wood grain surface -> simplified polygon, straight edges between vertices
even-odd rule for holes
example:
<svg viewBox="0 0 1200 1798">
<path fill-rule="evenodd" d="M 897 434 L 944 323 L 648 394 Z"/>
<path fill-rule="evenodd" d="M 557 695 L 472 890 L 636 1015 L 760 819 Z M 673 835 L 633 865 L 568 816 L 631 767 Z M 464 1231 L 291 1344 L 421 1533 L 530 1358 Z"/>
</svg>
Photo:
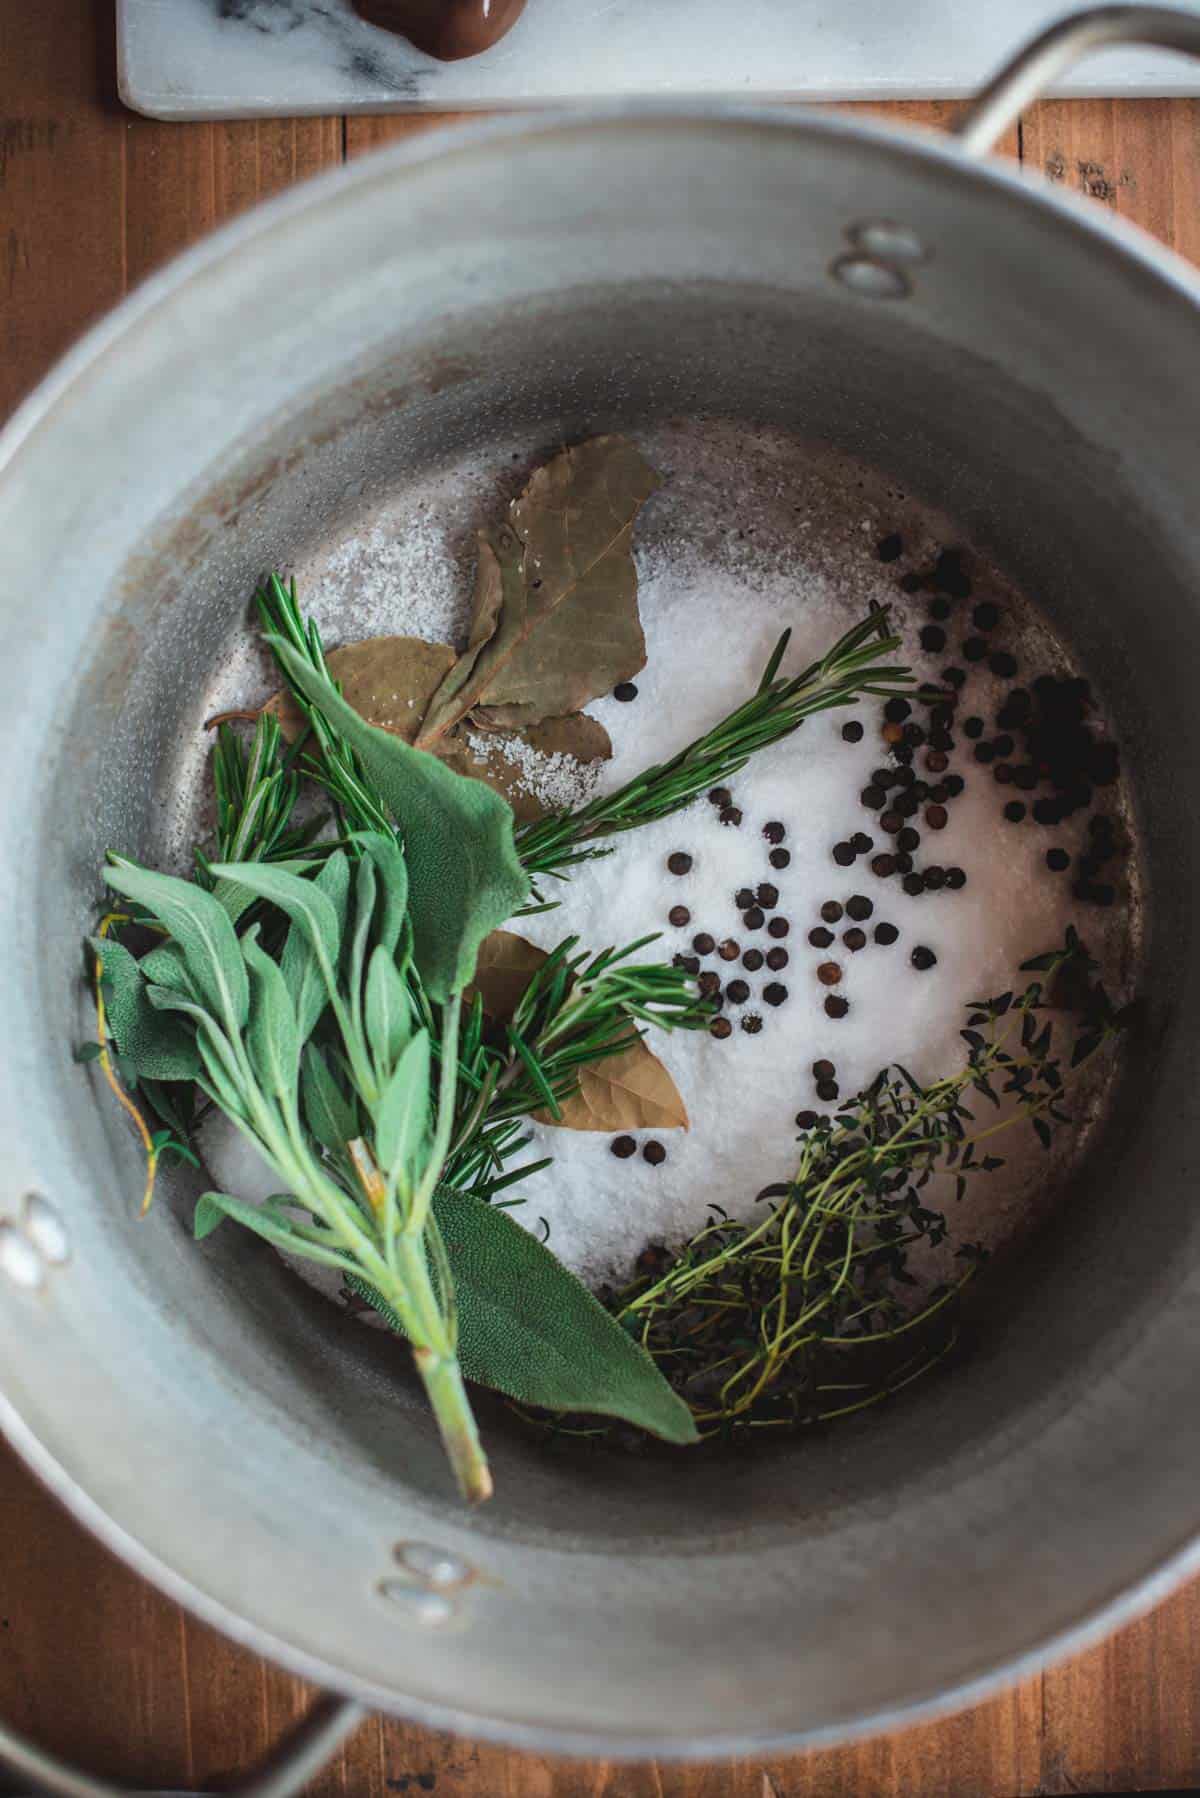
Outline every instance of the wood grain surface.
<svg viewBox="0 0 1200 1798">
<path fill-rule="evenodd" d="M 86 326 L 154 267 L 220 221 L 295 180 L 429 124 L 399 117 L 165 125 L 127 115 L 115 101 L 111 0 L 0 0 L 0 417 L 7 412 Z M 701 1767 L 554 1762 L 438 1736 L 391 1720 L 366 1723 L 314 1787 L 315 1794 L 457 1798 L 846 1798 L 976 1798 L 1200 1785 L 1200 1587 L 1189 1588 L 1088 1655 L 1050 1670 L 986 1704 L 934 1724 L 851 1747 L 758 1764 L 729 1762 Z M 201 1626 L 102 1551 L 42 1491 L 8 1450 L 0 1449 L 0 1716 L 83 1765 L 143 1786 L 220 1788 L 303 1711 L 307 1688 Z M 1034 108 L 1003 148 L 1200 259 L 1200 105 L 1198 101 L 1047 103 Z M 892 109 L 912 122 L 944 125 L 952 109 L 915 103 Z M 1080 329 L 1090 328 L 1081 294 Z"/>
</svg>

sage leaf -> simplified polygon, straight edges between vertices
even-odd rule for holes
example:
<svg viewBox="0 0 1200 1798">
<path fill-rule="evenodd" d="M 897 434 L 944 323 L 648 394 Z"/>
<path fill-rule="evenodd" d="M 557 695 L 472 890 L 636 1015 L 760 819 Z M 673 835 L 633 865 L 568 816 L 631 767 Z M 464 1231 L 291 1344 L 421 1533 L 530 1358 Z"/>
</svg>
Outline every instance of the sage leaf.
<svg viewBox="0 0 1200 1798">
<path fill-rule="evenodd" d="M 327 1006 L 329 995 L 317 955 L 308 932 L 300 922 L 293 922 L 284 944 L 280 965 L 286 986 L 293 999 L 300 1042 L 306 1042 Z M 327 860 L 311 882 L 330 902 L 334 909 L 336 924 L 336 941 L 340 943 L 344 931 L 348 905 L 350 866 L 347 856 L 341 851 L 336 851 Z"/>
<path fill-rule="evenodd" d="M 320 1049 L 310 1042 L 305 1046 L 301 1066 L 300 1090 L 304 1117 L 309 1130 L 318 1143 L 333 1155 L 342 1154 L 347 1143 L 361 1135 L 357 1104 L 352 1092 L 348 1093 L 339 1083 Z"/>
<path fill-rule="evenodd" d="M 386 1081 L 409 1040 L 412 1027 L 412 1010 L 407 985 L 386 948 L 378 944 L 372 952 L 368 968 L 365 999 L 365 1034 L 381 1083 Z"/>
<path fill-rule="evenodd" d="M 459 1325 L 458 1355 L 465 1377 L 522 1403 L 552 1410 L 594 1413 L 622 1418 L 672 1443 L 689 1444 L 698 1440 L 697 1428 L 685 1402 L 675 1394 L 648 1354 L 552 1252 L 501 1210 L 465 1192 L 439 1185 L 432 1206 L 445 1243 L 457 1294 Z M 349 1282 L 396 1327 L 400 1321 L 365 1282 Z"/>
<path fill-rule="evenodd" d="M 270 865 L 244 862 L 240 864 L 214 864 L 212 871 L 217 877 L 237 880 L 258 897 L 268 900 L 285 913 L 300 930 L 313 952 L 330 996 L 338 990 L 336 973 L 342 934 L 342 924 L 335 904 L 317 882 L 301 878 Z"/>
<path fill-rule="evenodd" d="M 238 941 L 227 912 L 211 894 L 189 882 L 148 870 L 119 858 L 104 870 L 105 883 L 141 906 L 166 927 L 200 998 L 234 1032 L 245 1024 L 249 1003 L 249 984 Z"/>
<path fill-rule="evenodd" d="M 377 832 L 360 832 L 352 839 L 373 862 L 379 874 L 381 892 L 375 929 L 375 943 L 394 957 L 400 945 L 408 910 L 408 873 L 403 853 L 395 837 Z"/>
<path fill-rule="evenodd" d="M 471 644 L 431 700 L 416 744 L 429 749 L 475 706 L 506 707 L 503 722 L 524 724 L 578 710 L 644 666 L 645 646 L 637 608 L 637 577 L 632 555 L 632 529 L 640 507 L 659 484 L 659 477 L 630 441 L 607 435 L 565 450 L 537 471 L 510 510 L 508 523 L 491 537 L 481 537 Z"/>
<path fill-rule="evenodd" d="M 414 960 L 431 998 L 443 1001 L 469 981 L 480 941 L 524 902 L 530 887 L 514 847 L 512 810 L 479 783 L 460 776 L 391 735 L 364 722 L 342 698 L 284 639 L 272 635 L 268 640 L 292 683 L 344 738 L 360 758 L 400 828 L 408 874 Z"/>
<path fill-rule="evenodd" d="M 260 1085 L 279 1102 L 285 1105 L 294 1098 L 300 1053 L 300 1038 L 293 1002 L 280 967 L 261 947 L 258 941 L 259 926 L 255 923 L 242 939 L 242 952 L 250 971 L 251 999 L 246 1045 Z"/>
<path fill-rule="evenodd" d="M 213 1232 L 224 1219 L 229 1218 L 287 1252 L 345 1272 L 352 1272 L 354 1264 L 344 1255 L 315 1243 L 291 1225 L 286 1216 L 275 1211 L 269 1204 L 255 1205 L 223 1193 L 209 1191 L 198 1199 L 193 1222 L 193 1233 L 196 1240 L 203 1240 Z"/>
<path fill-rule="evenodd" d="M 139 1077 L 163 1081 L 192 1081 L 199 1072 L 202 1065 L 191 1034 L 178 1020 L 158 1010 L 149 1000 L 146 979 L 139 962 L 124 946 L 111 938 L 89 938 L 89 946 L 100 962 L 105 980 L 105 1012 L 107 1028 L 123 1058 L 135 1068 Z"/>
<path fill-rule="evenodd" d="M 399 1182 L 403 1190 L 411 1191 L 418 1182 L 428 1156 L 430 1141 L 430 1041 L 428 1031 L 422 1030 L 416 1033 L 401 1055 L 376 1108 L 375 1121 L 376 1158 L 388 1181 Z"/>
</svg>

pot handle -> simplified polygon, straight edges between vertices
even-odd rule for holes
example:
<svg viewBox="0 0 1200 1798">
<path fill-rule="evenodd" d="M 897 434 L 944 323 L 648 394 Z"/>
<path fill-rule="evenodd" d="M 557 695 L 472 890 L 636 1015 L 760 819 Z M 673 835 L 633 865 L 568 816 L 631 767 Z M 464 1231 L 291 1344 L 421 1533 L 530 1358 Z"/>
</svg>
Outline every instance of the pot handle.
<svg viewBox="0 0 1200 1798">
<path fill-rule="evenodd" d="M 323 1694 L 305 1717 L 270 1753 L 261 1766 L 243 1782 L 230 1789 L 230 1798 L 291 1798 L 319 1772 L 366 1713 L 355 1701 Z M 0 1761 L 32 1782 L 39 1793 L 58 1798 L 136 1798 L 130 1788 L 117 1787 L 72 1768 L 0 1724 Z"/>
<path fill-rule="evenodd" d="M 974 154 L 985 154 L 1022 111 L 1085 55 L 1094 49 L 1123 44 L 1144 44 L 1200 57 L 1200 14 L 1162 6 L 1114 4 L 1074 13 L 1056 22 L 1020 49 L 969 105 L 953 129 L 964 148 Z"/>
</svg>

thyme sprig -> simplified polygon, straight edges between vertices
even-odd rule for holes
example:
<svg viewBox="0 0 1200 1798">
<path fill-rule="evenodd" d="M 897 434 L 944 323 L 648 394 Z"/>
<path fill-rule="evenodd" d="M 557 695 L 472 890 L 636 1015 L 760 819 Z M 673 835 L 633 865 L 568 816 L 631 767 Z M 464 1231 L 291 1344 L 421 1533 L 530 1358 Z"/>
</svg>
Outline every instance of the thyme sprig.
<svg viewBox="0 0 1200 1798">
<path fill-rule="evenodd" d="M 947 1220 L 923 1196 L 936 1174 L 950 1178 L 958 1201 L 973 1177 L 1004 1165 L 991 1149 L 992 1139 L 1025 1120 L 1048 1149 L 1053 1125 L 1070 1122 L 1062 1097 L 1071 1074 L 1114 1036 L 1120 1022 L 1073 927 L 1061 948 L 1026 963 L 1022 971 L 1040 974 L 1022 990 L 971 1003 L 963 1032 L 968 1054 L 962 1070 L 924 1086 L 901 1066 L 886 1067 L 854 1101 L 804 1134 L 793 1178 L 759 1196 L 769 1208 L 758 1222 L 737 1222 L 720 1213 L 685 1245 L 610 1299 L 613 1308 L 688 1401 L 704 1435 L 746 1428 L 786 1428 L 839 1416 L 878 1402 L 925 1372 L 953 1347 L 957 1335 L 954 1302 L 986 1256 L 978 1244 L 966 1243 L 955 1251 L 965 1270 L 914 1306 L 901 1291 L 915 1284 L 908 1253 L 918 1242 L 936 1246 L 948 1237 Z M 1079 1014 L 1068 1067 L 1053 1051 L 1053 1013 L 1066 1004 Z M 997 1115 L 980 1124 L 966 1102 L 973 1093 L 991 1103 Z"/>
</svg>

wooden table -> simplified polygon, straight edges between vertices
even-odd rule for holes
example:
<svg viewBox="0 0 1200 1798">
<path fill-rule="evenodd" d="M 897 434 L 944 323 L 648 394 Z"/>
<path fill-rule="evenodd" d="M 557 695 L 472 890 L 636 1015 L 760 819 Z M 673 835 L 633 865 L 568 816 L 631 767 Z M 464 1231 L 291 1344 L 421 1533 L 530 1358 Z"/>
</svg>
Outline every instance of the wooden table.
<svg viewBox="0 0 1200 1798">
<path fill-rule="evenodd" d="M 236 211 L 300 178 L 427 124 L 426 119 L 366 118 L 166 126 L 126 114 L 115 99 L 112 0 L 0 0 L 0 418 L 82 330 L 163 260 Z M 363 1798 L 436 1792 L 439 1798 L 578 1798 L 610 1792 L 635 1798 L 881 1798 L 884 1793 L 959 1798 L 1200 1785 L 1200 1584 L 1084 1657 L 1048 1671 L 985 1705 L 935 1724 L 849 1748 L 787 1759 L 686 1768 L 553 1762 L 445 1738 L 389 1720 L 366 1723 L 312 1791 Z M 144 1785 L 215 1786 L 259 1755 L 306 1705 L 303 1683 L 227 1643 L 129 1573 L 69 1520 L 6 1450 L 0 1449 L 0 1715 L 79 1764 Z M 1035 107 L 1006 145 L 1010 153 L 1132 218 L 1194 259 L 1200 259 L 1200 101 L 1048 103 Z M 947 108 L 914 104 L 893 109 L 913 119 L 941 123 Z M 1104 333 L 1079 295 L 1079 330 Z"/>
</svg>

